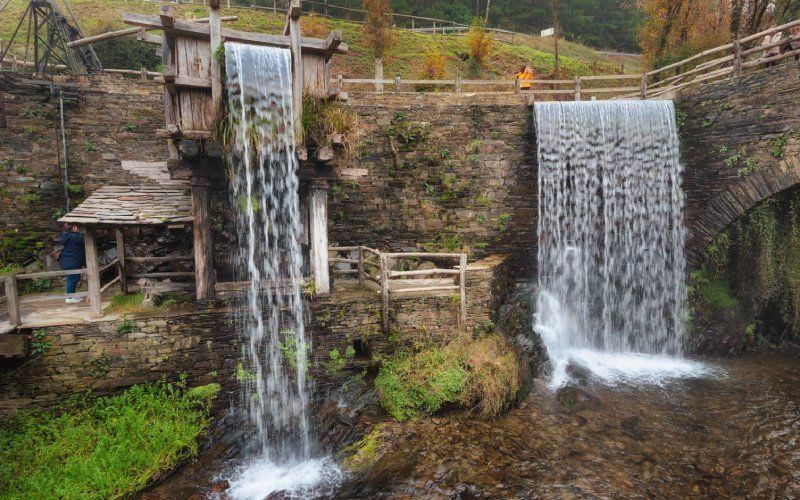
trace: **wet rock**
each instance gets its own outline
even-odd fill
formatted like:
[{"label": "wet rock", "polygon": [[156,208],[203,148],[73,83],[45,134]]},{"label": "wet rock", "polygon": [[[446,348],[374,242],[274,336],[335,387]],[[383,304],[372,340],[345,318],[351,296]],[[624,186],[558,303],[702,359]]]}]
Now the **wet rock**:
[{"label": "wet rock", "polygon": [[226,480],[221,480],[211,485],[210,489],[209,489],[211,493],[220,493],[229,489],[230,485],[228,481]]},{"label": "wet rock", "polygon": [[585,391],[579,388],[571,386],[560,388],[556,394],[556,400],[559,410],[571,413],[581,410],[596,402],[596,398]]},{"label": "wet rock", "polygon": [[279,491],[273,492],[268,495],[263,499],[265,500],[283,500],[289,498],[287,495],[287,491],[285,490],[281,490]]}]

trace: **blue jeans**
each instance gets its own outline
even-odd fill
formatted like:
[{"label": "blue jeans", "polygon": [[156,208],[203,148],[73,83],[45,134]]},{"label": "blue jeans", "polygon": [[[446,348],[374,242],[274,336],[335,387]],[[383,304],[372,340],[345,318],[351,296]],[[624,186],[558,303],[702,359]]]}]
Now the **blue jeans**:
[{"label": "blue jeans", "polygon": [[[68,294],[75,293],[78,284],[80,280],[80,274],[74,274],[66,276],[66,289]],[[68,263],[62,263],[61,266],[63,270],[69,270],[80,269],[82,266],[76,264]]]}]

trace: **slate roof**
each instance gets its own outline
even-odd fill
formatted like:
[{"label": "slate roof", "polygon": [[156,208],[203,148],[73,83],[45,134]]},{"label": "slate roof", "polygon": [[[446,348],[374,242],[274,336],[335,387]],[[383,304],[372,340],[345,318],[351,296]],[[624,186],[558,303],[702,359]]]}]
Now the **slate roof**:
[{"label": "slate roof", "polygon": [[189,224],[193,223],[191,200],[188,188],[152,186],[103,186],[94,192],[72,211],[60,218],[59,222],[73,223],[81,225],[156,225]]}]

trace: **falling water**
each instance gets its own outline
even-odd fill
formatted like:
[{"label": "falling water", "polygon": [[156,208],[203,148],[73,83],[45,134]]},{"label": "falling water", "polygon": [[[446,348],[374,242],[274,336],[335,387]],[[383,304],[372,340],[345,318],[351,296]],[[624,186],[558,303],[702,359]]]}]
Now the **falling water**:
[{"label": "falling water", "polygon": [[590,102],[537,103],[535,107],[538,150],[539,182],[538,262],[539,280],[536,326],[544,341],[554,369],[551,386],[564,384],[568,366],[577,363],[607,381],[630,378],[657,381],[702,369],[699,365],[680,358],[687,316],[686,303],[683,211],[684,199],[673,105],[668,101],[594,101]]},{"label": "falling water", "polygon": [[310,347],[304,333],[304,306],[300,287],[303,276],[300,237],[301,230],[291,84],[291,54],[285,49],[226,43],[225,48],[230,123],[234,146],[230,154],[230,195],[233,202],[240,250],[236,258],[237,280],[248,282],[246,309],[236,314],[237,327],[245,338],[242,363],[236,376],[245,384],[244,403],[255,432],[253,449],[256,460],[240,472],[239,479],[232,482],[231,494],[236,497],[262,497],[271,491],[311,486],[320,474],[320,461],[310,460],[312,451],[307,412],[307,354]]}]

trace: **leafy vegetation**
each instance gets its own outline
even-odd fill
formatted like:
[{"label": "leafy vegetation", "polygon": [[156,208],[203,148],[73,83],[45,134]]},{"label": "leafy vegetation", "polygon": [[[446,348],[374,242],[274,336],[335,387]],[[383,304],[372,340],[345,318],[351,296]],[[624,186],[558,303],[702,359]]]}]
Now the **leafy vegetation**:
[{"label": "leafy vegetation", "polygon": [[120,498],[139,491],[158,475],[173,468],[183,460],[196,454],[198,450],[197,440],[206,430],[211,403],[221,388],[216,384],[185,390],[185,381],[173,384],[162,381],[134,386],[120,395],[89,400],[75,400],[59,411],[45,412],[38,410],[21,412],[0,424],[0,496],[7,498]]},{"label": "leafy vegetation", "polygon": [[477,340],[459,339],[443,347],[431,347],[414,354],[400,353],[384,361],[375,382],[382,405],[396,420],[402,421],[437,412],[447,405],[460,405],[484,416],[496,415],[504,409],[519,387],[517,360],[503,338],[498,335],[488,335]]}]

